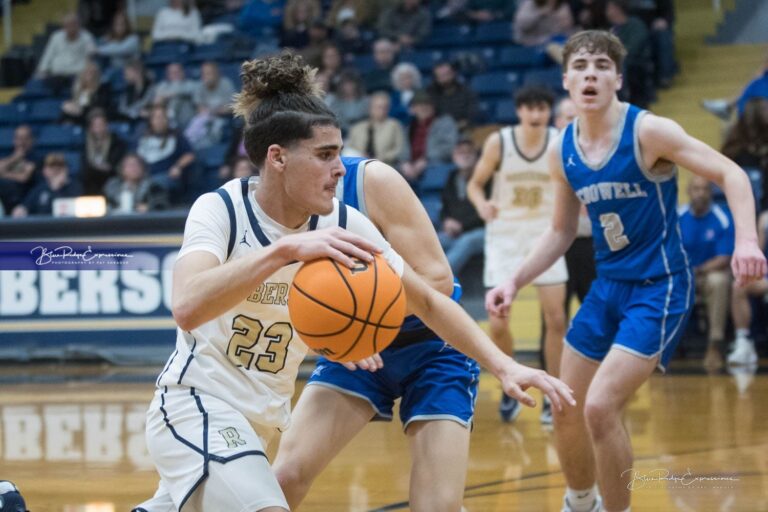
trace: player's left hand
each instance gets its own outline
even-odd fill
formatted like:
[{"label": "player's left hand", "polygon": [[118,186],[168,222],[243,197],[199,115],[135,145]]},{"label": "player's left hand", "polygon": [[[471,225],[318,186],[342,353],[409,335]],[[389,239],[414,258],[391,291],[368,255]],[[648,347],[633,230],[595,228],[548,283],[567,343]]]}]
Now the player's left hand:
[{"label": "player's left hand", "polygon": [[744,286],[754,281],[762,279],[768,273],[766,259],[764,255],[754,240],[737,241],[731,261],[732,269],[736,282],[740,286]]},{"label": "player's left hand", "polygon": [[347,362],[341,363],[344,367],[351,371],[355,371],[358,368],[372,372],[374,372],[384,367],[384,363],[380,355],[377,353],[372,356],[359,361],[353,363]]},{"label": "player's left hand", "polygon": [[532,386],[546,394],[556,411],[562,411],[563,405],[567,403],[572,406],[576,404],[572,390],[566,384],[542,370],[536,369],[523,365],[513,360],[501,379],[503,391],[509,396],[516,399],[526,406],[532,407],[536,406],[536,400],[525,391]]}]

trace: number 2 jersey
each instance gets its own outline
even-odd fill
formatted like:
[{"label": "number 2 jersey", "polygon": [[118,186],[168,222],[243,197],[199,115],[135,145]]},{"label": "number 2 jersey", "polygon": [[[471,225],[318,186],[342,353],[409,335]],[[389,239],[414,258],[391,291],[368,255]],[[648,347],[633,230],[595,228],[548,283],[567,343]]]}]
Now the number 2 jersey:
[{"label": "number 2 jersey", "polygon": [[[190,331],[177,330],[176,349],[157,381],[158,386],[182,386],[195,389],[220,398],[242,413],[250,421],[256,424],[284,429],[289,425],[290,405],[299,366],[309,349],[291,327],[287,304],[289,287],[301,264],[293,261],[270,276],[234,308]],[[328,216],[311,216],[305,224],[295,229],[284,227],[266,215],[253,196],[259,184],[259,177],[229,181],[216,192],[203,195],[192,206],[186,223],[183,243],[178,258],[196,251],[205,251],[214,255],[220,263],[254,255],[283,236],[336,226],[341,226],[373,242],[383,250],[383,256],[400,276],[403,270],[403,260],[389,245],[370,221],[357,211],[334,199],[334,211]],[[226,279],[237,280],[243,276],[227,275]]]},{"label": "number 2 jersey", "polygon": [[578,118],[567,127],[562,138],[562,163],[565,176],[581,202],[586,205],[592,226],[595,255],[598,276],[616,280],[651,280],[685,270],[688,266],[686,254],[683,247],[677,212],[677,169],[669,162],[659,164],[652,170],[646,168],[642,160],[639,138],[639,123],[647,112],[627,103],[622,103],[623,113],[615,132],[613,145],[599,165],[590,165],[578,144]]}]

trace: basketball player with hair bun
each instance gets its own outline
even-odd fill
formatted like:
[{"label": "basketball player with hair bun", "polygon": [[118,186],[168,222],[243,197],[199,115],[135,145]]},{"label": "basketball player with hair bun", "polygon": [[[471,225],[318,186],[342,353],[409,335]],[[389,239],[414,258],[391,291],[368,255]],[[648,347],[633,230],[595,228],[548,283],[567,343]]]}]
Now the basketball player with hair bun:
[{"label": "basketball player with hair bun", "polygon": [[[242,66],[243,92],[236,97],[235,113],[245,117],[244,142],[249,157],[260,172],[258,176],[230,181],[215,192],[201,196],[192,207],[187,220],[183,243],[174,269],[172,308],[178,326],[176,349],[158,378],[156,392],[147,414],[147,446],[161,478],[156,495],[134,511],[282,511],[290,509],[264,453],[276,433],[289,427],[290,403],[299,366],[308,349],[291,327],[285,295],[301,263],[327,256],[351,268],[354,259],[371,261],[373,252],[379,252],[402,278],[410,307],[439,334],[490,369],[507,392],[531,405],[534,401],[524,390],[532,385],[547,393],[559,410],[563,402],[574,403],[567,387],[542,371],[527,368],[502,355],[458,305],[432,289],[409,268],[365,216],[335,200],[336,186],[345,173],[339,155],[343,144],[338,122],[316,93],[313,71],[296,56],[288,54],[249,62]],[[276,295],[258,290],[267,285],[279,291]]]}]

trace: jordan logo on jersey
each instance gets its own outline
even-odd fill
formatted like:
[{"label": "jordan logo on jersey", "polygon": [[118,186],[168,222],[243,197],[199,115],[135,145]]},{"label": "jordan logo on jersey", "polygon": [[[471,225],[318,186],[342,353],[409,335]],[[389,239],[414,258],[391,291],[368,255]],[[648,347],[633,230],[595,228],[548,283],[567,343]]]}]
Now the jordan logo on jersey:
[{"label": "jordan logo on jersey", "polygon": [[246,245],[249,247],[251,247],[250,243],[248,242],[246,238],[247,236],[247,229],[245,229],[243,236],[239,243],[242,245]]},{"label": "jordan logo on jersey", "polygon": [[218,431],[227,443],[227,448],[236,448],[239,446],[246,445],[246,441],[241,438],[239,432],[233,427],[228,427]]},{"label": "jordan logo on jersey", "polygon": [[566,166],[568,167],[575,166],[576,164],[574,160],[574,155],[572,154],[570,154],[567,161]]},{"label": "jordan logo on jersey", "polygon": [[282,283],[266,282],[268,283],[263,283],[246,299],[251,302],[266,304],[287,305],[287,296],[289,289],[289,285],[286,283]]}]

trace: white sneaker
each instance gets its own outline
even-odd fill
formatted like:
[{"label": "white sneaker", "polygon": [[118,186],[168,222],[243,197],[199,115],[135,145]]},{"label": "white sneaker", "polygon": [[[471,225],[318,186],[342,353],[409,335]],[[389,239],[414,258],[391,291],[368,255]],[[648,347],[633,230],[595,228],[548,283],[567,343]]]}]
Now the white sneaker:
[{"label": "white sneaker", "polygon": [[729,365],[753,365],[757,363],[758,359],[757,354],[755,350],[753,341],[748,338],[737,338],[735,341],[733,351],[727,356],[727,361]]},{"label": "white sneaker", "polygon": [[[602,497],[598,494],[595,500],[592,505],[589,509],[582,511],[578,512],[600,512],[602,509]],[[564,496],[563,501],[563,508],[561,512],[576,512],[571,506],[568,501],[566,496]]]}]

